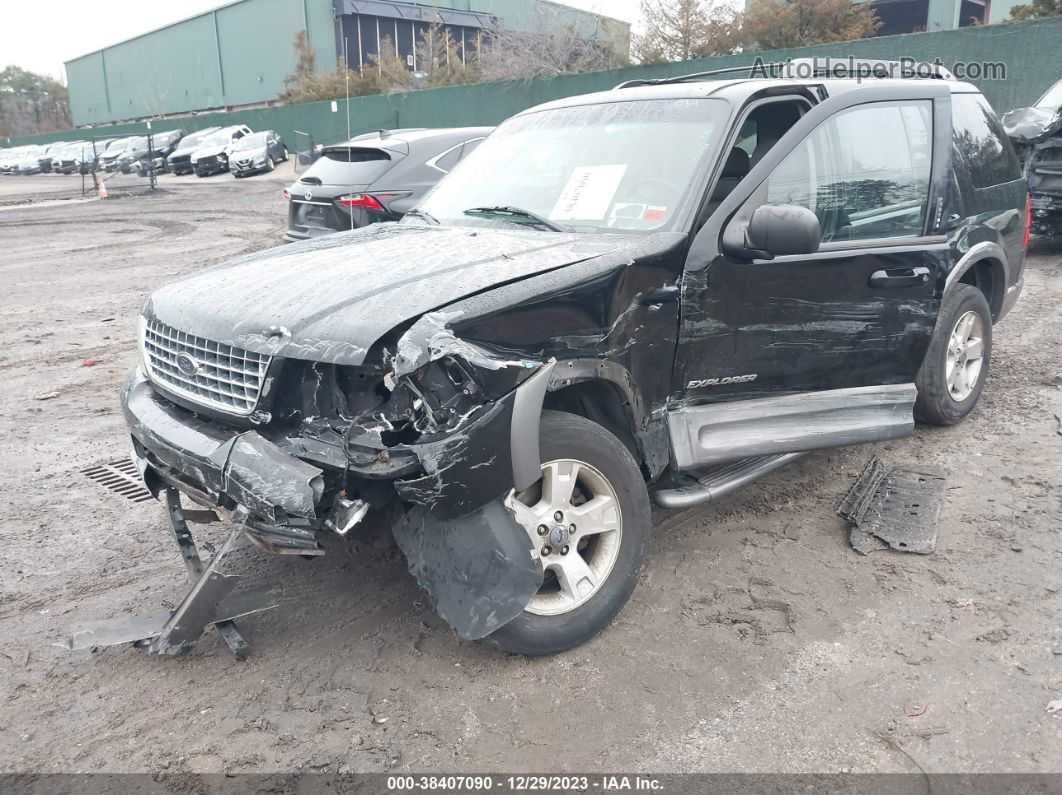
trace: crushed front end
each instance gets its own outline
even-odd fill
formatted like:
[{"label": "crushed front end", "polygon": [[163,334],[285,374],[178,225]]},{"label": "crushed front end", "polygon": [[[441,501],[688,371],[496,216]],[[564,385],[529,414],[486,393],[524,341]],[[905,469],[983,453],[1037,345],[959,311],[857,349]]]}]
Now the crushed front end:
[{"label": "crushed front end", "polygon": [[[323,534],[347,535],[367,514],[401,503],[404,517],[392,530],[418,582],[428,590],[440,614],[466,639],[482,638],[519,614],[542,584],[542,569],[526,531],[502,505],[510,491],[528,487],[539,478],[538,420],[552,365],[461,341],[448,330],[445,315],[428,314],[391,341],[394,355],[384,342],[359,365],[336,364],[257,352],[189,334],[148,317],[141,324],[141,364],[129,376],[122,391],[122,406],[132,437],[133,456],[151,492],[167,499],[173,533],[195,584],[176,611],[74,634],[67,649],[132,641],[149,650],[171,654],[190,648],[205,627],[215,624],[235,652],[241,643],[231,619],[275,606],[278,588],[266,589],[253,606],[234,597],[235,577],[219,571],[220,558],[242,535],[267,552],[321,556]],[[230,522],[232,536],[207,567],[201,564],[183,516]],[[166,627],[178,622],[179,612],[191,613],[196,630],[173,643]],[[187,511],[180,502],[182,496],[206,510]]]},{"label": "crushed front end", "polygon": [[1036,107],[1014,110],[1004,115],[1003,120],[1004,127],[1022,164],[1024,175],[1029,185],[1032,232],[1055,238],[1062,237],[1062,108],[1041,108]]}]

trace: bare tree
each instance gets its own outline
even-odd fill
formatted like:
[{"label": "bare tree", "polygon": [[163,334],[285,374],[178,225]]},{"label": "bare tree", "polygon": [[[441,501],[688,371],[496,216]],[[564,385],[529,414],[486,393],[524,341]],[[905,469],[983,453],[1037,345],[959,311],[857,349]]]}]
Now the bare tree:
[{"label": "bare tree", "polygon": [[67,89],[58,81],[48,76],[31,72],[11,64],[0,71],[0,136],[20,135],[69,129],[71,125]]},{"label": "bare tree", "polygon": [[477,57],[481,80],[498,80],[527,79],[543,76],[605,70],[627,65],[629,60],[626,50],[627,42],[621,31],[602,19],[594,31],[582,29],[563,15],[562,8],[543,5],[537,8],[538,19],[532,30],[524,31],[502,28],[491,31]]},{"label": "bare tree", "polygon": [[850,0],[754,0],[744,14],[742,40],[746,49],[767,50],[802,46],[820,43],[841,42],[873,36],[882,24],[870,2],[854,3]]},{"label": "bare tree", "polygon": [[645,33],[635,37],[632,47],[634,59],[641,63],[653,63],[688,60],[692,58],[733,53],[740,44],[741,16],[722,0],[642,0],[641,8],[645,24]]}]

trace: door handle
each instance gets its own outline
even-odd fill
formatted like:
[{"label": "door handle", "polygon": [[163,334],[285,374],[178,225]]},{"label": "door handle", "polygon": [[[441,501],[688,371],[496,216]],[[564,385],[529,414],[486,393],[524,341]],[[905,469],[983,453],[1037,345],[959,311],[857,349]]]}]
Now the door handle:
[{"label": "door handle", "polygon": [[869,277],[869,286],[876,288],[897,288],[920,285],[928,282],[930,278],[930,268],[923,266],[918,267],[877,270]]}]

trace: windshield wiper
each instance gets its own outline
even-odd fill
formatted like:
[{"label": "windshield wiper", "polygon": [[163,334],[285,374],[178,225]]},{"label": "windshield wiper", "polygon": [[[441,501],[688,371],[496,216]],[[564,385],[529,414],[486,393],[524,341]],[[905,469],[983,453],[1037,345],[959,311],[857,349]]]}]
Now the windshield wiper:
[{"label": "windshield wiper", "polygon": [[422,210],[415,208],[413,208],[405,212],[405,216],[410,216],[422,218],[424,219],[433,225],[440,225],[440,221],[432,215]]},{"label": "windshield wiper", "polygon": [[[513,206],[489,206],[469,208],[462,212],[466,215],[485,215],[502,216],[502,220],[506,220],[512,223],[521,224],[525,222],[514,220],[518,217],[528,219],[536,225],[542,226],[552,231],[561,232],[570,232],[574,230],[556,223],[534,212]],[[503,216],[512,216],[507,219]]]}]

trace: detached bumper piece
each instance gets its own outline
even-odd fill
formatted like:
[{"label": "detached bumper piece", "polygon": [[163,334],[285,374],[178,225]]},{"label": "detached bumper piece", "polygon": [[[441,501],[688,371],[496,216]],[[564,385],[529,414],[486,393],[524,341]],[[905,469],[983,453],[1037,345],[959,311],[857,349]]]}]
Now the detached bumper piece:
[{"label": "detached bumper piece", "polygon": [[946,479],[943,473],[928,469],[919,470],[896,468],[888,471],[877,456],[872,456],[860,474],[838,502],[835,512],[851,524],[850,543],[854,550],[864,555],[890,547],[898,551],[929,555],[935,550],[939,518],[943,503]]},{"label": "detached bumper piece", "polygon": [[225,542],[217,550],[208,564],[204,567],[188,526],[188,521],[203,523],[218,521],[213,511],[184,511],[181,506],[179,493],[173,488],[167,490],[166,499],[171,530],[193,582],[193,587],[174,610],[159,610],[140,616],[133,616],[86,624],[55,645],[70,650],[78,650],[129,643],[151,654],[175,656],[193,648],[208,626],[214,625],[233,654],[240,660],[247,656],[249,645],[236,628],[235,619],[266,611],[279,605],[280,590],[275,586],[263,587],[239,593],[233,593],[242,577],[224,570],[224,561],[245,531],[246,511],[241,509],[232,516],[232,528]]}]

